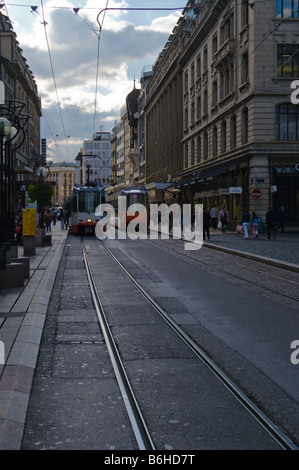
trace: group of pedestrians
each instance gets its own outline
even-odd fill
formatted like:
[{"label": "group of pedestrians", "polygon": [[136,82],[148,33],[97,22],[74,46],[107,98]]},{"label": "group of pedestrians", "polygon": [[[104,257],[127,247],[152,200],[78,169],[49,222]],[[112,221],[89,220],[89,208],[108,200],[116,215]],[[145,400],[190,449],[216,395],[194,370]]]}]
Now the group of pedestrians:
[{"label": "group of pedestrians", "polygon": [[56,209],[50,210],[52,209],[47,208],[44,213],[44,221],[46,228],[46,232],[51,232],[51,227],[53,222],[53,225],[56,225],[56,220],[57,218],[59,222],[60,220],[60,225],[62,229],[66,228],[67,229],[69,225],[69,213],[67,209],[63,210],[64,209],[60,209],[58,216],[57,213]]},{"label": "group of pedestrians", "polygon": [[[243,214],[241,222],[237,228],[243,229],[245,239],[249,239],[249,229],[251,226],[252,236],[253,239],[258,239],[259,231],[266,232],[268,240],[275,239],[278,229],[282,234],[284,231],[284,207],[280,207],[278,214],[271,206],[266,213],[266,228],[265,225],[255,211],[250,214],[246,208]],[[205,240],[205,233],[210,238],[209,230],[210,222],[213,229],[219,228],[225,234],[230,216],[227,210],[226,204],[223,204],[221,210],[219,211],[215,204],[210,213],[203,207],[203,237]]]}]

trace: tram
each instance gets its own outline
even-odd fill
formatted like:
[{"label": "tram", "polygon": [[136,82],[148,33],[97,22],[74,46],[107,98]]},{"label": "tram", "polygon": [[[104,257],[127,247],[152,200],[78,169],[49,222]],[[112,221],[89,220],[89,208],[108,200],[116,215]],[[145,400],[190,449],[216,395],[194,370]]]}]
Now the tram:
[{"label": "tram", "polygon": [[[138,216],[139,220],[143,222],[143,217],[148,226],[148,197],[146,189],[132,187],[128,187],[114,193],[110,194],[106,197],[106,202],[113,206],[115,211],[116,219],[115,225],[119,225],[124,226],[124,221],[120,220],[121,215],[125,216],[125,221],[126,227],[134,219]],[[130,206],[135,204],[139,204],[143,206],[146,210],[146,212],[139,213],[130,211]],[[122,207],[122,211],[120,215],[119,206],[119,197],[125,197],[125,207]]]},{"label": "tram", "polygon": [[73,189],[73,195],[71,199],[71,213],[69,221],[69,225],[72,233],[82,235],[86,233],[94,233],[96,224],[99,222],[100,218],[95,216],[95,212],[97,207],[105,202],[105,188],[101,185],[95,186],[79,185],[75,185]]}]

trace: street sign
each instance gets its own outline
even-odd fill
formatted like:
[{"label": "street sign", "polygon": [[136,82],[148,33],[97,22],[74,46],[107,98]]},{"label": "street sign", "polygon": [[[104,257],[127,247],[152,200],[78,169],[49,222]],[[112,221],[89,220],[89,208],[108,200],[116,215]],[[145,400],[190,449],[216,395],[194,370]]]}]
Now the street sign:
[{"label": "street sign", "polygon": [[242,187],[230,187],[229,189],[229,193],[232,194],[241,194],[242,192]]},{"label": "street sign", "polygon": [[251,193],[251,197],[254,199],[259,199],[261,196],[261,191],[258,189],[254,189]]}]

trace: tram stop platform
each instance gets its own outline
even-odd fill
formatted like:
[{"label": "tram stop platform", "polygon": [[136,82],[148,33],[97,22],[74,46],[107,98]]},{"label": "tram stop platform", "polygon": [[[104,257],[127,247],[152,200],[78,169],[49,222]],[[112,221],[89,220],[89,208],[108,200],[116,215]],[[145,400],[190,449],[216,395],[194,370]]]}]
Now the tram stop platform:
[{"label": "tram stop platform", "polygon": [[[62,255],[67,242],[68,230],[60,228],[60,224],[52,225],[52,246],[37,246],[35,255],[30,256],[30,276],[23,287],[0,289],[0,450],[17,450],[21,448],[28,404],[47,311],[55,279]],[[234,253],[240,256],[251,256],[255,259],[299,272],[299,252],[298,248],[299,234],[299,229],[288,229],[282,234],[278,234],[276,240],[267,240],[266,234],[261,234],[257,240],[245,240],[243,236],[232,232],[222,233],[218,230],[211,230],[210,239],[205,241],[204,245],[211,248]],[[18,246],[19,256],[23,256],[23,246]]]}]

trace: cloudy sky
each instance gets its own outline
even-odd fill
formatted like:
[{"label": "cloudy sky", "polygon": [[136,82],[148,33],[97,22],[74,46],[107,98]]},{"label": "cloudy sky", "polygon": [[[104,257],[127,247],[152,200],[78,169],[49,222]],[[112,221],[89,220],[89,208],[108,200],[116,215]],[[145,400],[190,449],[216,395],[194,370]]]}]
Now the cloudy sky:
[{"label": "cloudy sky", "polygon": [[[81,147],[84,139],[90,139],[94,131],[100,130],[111,131],[114,123],[120,119],[120,109],[125,103],[126,96],[132,89],[136,77],[136,87],[140,86],[139,82],[142,69],[153,64],[167,41],[187,1],[171,0],[112,0],[40,1],[32,6],[25,0],[18,0],[15,2],[4,2],[6,7],[3,11],[9,16],[21,47],[30,69],[35,77],[42,103],[41,137],[47,139],[47,158],[54,161],[73,161]],[[145,10],[119,10],[126,7]],[[79,8],[78,14],[74,12],[73,8]],[[107,6],[116,10],[104,10]],[[163,11],[153,9],[164,8]],[[99,35],[100,24],[102,28]]]}]

